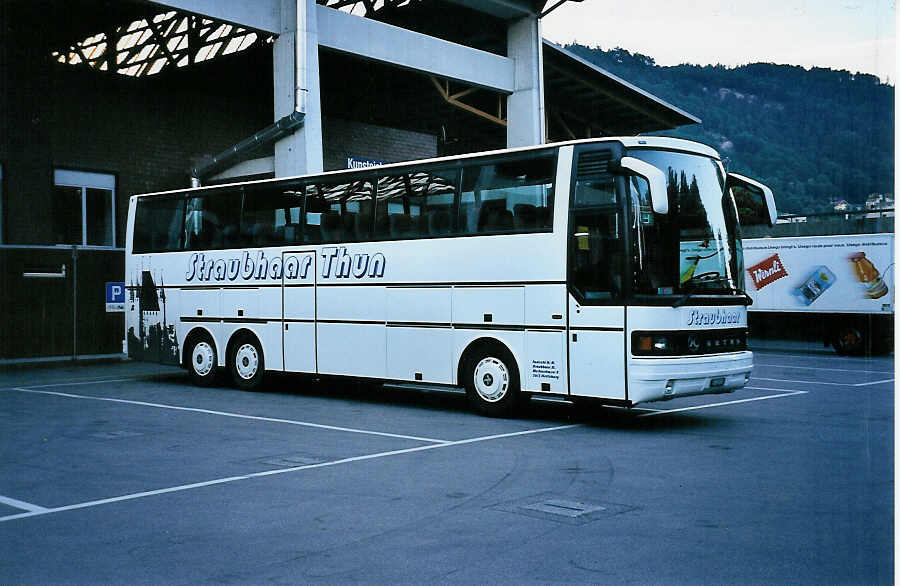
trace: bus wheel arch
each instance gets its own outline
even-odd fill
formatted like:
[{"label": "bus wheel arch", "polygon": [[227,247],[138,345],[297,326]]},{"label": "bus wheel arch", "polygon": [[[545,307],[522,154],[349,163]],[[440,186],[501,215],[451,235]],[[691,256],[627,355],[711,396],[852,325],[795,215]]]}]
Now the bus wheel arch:
[{"label": "bus wheel arch", "polygon": [[188,371],[194,384],[201,386],[210,386],[215,382],[219,356],[214,337],[206,328],[197,327],[186,336],[182,360],[184,366]]},{"label": "bus wheel arch", "polygon": [[470,404],[479,412],[486,415],[498,417],[511,415],[519,405],[522,399],[520,372],[514,353],[502,342],[496,339],[483,337],[472,341],[461,354],[457,372],[457,381],[465,388]]},{"label": "bus wheel arch", "polygon": [[265,365],[263,347],[257,334],[250,329],[242,328],[234,332],[228,342],[226,353],[226,367],[230,373],[232,382],[235,387],[244,390],[257,390],[261,385],[264,377]]}]

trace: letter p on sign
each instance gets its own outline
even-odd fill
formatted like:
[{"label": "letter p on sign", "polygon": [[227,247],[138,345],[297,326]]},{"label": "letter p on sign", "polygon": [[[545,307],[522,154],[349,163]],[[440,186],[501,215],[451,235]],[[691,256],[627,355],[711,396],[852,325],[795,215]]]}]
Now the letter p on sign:
[{"label": "letter p on sign", "polygon": [[125,312],[125,286],[124,282],[107,282],[105,285],[105,290],[106,312]]}]

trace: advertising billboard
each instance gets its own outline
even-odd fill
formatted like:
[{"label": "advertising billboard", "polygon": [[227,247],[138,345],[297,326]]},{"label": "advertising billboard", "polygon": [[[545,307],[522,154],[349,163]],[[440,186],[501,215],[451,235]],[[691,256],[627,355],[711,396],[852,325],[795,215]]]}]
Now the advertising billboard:
[{"label": "advertising billboard", "polygon": [[754,299],[749,311],[777,311],[843,313],[893,313],[894,273],[893,234],[857,234],[851,235],[747,239],[743,241],[746,292]]}]

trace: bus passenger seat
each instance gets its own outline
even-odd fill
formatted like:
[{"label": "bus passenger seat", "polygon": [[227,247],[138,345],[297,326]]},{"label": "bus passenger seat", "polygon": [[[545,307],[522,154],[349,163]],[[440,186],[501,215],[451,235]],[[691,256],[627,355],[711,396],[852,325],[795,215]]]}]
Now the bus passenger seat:
[{"label": "bus passenger seat", "polygon": [[343,238],[346,240],[359,240],[356,236],[356,229],[357,213],[348,211],[342,215]]},{"label": "bus passenger seat", "polygon": [[373,220],[373,216],[371,202],[364,202],[370,205],[361,205],[359,213],[357,214],[354,229],[356,239],[361,241],[370,240]]},{"label": "bus passenger seat", "polygon": [[483,204],[481,211],[479,222],[479,232],[490,232],[507,230],[513,228],[513,214],[505,206],[505,202],[496,199],[497,203],[489,202],[494,205]]},{"label": "bus passenger seat", "polygon": [[239,233],[237,226],[233,224],[229,224],[223,228],[221,232],[223,241],[226,248],[238,247],[239,245],[238,241]]},{"label": "bus passenger seat", "polygon": [[379,205],[376,209],[375,226],[375,238],[385,238],[390,236],[390,225],[389,216],[387,215],[387,211],[383,205]]},{"label": "bus passenger seat", "polygon": [[518,230],[530,230],[537,227],[537,208],[531,204],[520,203],[514,205],[514,227]]},{"label": "bus passenger seat", "polygon": [[463,203],[460,203],[458,221],[458,229],[460,233],[469,234],[477,232],[478,220],[478,211],[476,206],[470,203]]},{"label": "bus passenger seat", "polygon": [[429,212],[427,218],[428,222],[427,231],[429,235],[443,235],[449,233],[451,225],[449,212],[444,210],[434,210]]},{"label": "bus passenger seat", "polygon": [[272,225],[264,222],[257,222],[253,227],[251,232],[252,236],[252,241],[255,246],[263,246],[272,243],[274,232]]},{"label": "bus passenger seat", "polygon": [[320,225],[312,224],[306,224],[302,232],[303,241],[309,243],[317,243],[322,242],[322,233]]},{"label": "bus passenger seat", "polygon": [[281,228],[283,235],[283,241],[286,243],[295,243],[300,241],[300,232],[299,225],[291,223],[283,226]]},{"label": "bus passenger seat", "polygon": [[412,221],[409,215],[401,214],[396,214],[389,216],[390,226],[390,234],[392,238],[404,238],[410,235]]},{"label": "bus passenger seat", "polygon": [[321,216],[321,229],[323,242],[337,242],[343,240],[343,234],[342,219],[339,213],[333,210],[325,211]]}]

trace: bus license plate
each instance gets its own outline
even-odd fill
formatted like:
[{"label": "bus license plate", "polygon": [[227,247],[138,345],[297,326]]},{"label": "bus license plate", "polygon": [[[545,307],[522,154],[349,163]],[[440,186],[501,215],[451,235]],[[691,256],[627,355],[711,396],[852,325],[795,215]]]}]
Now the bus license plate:
[{"label": "bus license plate", "polygon": [[715,377],[717,378],[712,378],[710,381],[710,386],[713,387],[719,387],[724,386],[725,382],[725,377]]}]

